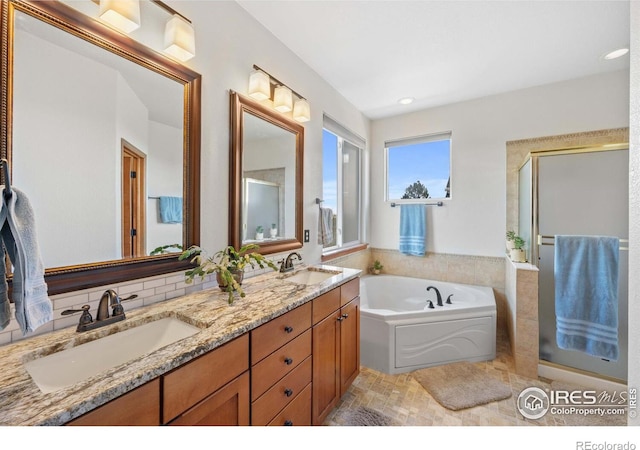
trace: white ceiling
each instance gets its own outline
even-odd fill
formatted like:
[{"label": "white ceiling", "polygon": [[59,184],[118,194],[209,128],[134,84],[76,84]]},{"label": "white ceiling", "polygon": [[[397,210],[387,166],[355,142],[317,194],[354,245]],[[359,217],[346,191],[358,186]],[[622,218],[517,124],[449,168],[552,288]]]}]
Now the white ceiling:
[{"label": "white ceiling", "polygon": [[[618,48],[629,46],[629,1],[606,0],[600,1],[510,0],[442,1],[428,0],[344,1],[338,0],[324,1],[238,0],[239,4],[362,112],[373,119],[514,90],[629,68],[629,55],[615,60],[603,60],[605,54]],[[398,100],[403,97],[415,97],[412,105],[399,105]]]}]

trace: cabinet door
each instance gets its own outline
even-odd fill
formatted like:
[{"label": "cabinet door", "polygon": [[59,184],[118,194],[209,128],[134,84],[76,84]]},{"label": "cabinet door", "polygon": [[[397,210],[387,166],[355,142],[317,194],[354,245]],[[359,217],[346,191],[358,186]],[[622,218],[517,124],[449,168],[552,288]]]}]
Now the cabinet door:
[{"label": "cabinet door", "polygon": [[168,425],[195,426],[212,426],[216,425],[225,426],[232,426],[237,425],[244,426],[249,425],[249,373],[246,372],[233,380],[174,420]]},{"label": "cabinet door", "polygon": [[354,299],[340,310],[342,320],[340,323],[340,397],[344,394],[358,375],[360,363],[360,297]]},{"label": "cabinet door", "polygon": [[155,379],[91,411],[68,423],[69,426],[127,426],[160,425],[160,384],[159,379]]},{"label": "cabinet door", "polygon": [[312,356],[313,360],[312,397],[312,425],[321,425],[336,404],[340,397],[340,379],[339,375],[340,353],[340,318],[339,311],[336,311],[313,327],[312,336],[313,345]]}]

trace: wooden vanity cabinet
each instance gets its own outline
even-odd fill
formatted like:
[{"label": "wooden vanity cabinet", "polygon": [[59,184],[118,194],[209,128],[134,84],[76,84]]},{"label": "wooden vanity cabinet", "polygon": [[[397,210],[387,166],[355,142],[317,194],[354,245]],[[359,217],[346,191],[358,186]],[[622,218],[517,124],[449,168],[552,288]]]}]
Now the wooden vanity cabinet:
[{"label": "wooden vanity cabinet", "polygon": [[311,322],[311,303],[309,302],[270,321],[251,331],[251,425],[297,425],[306,426],[311,425],[311,384],[312,368],[311,349],[312,345]]},{"label": "wooden vanity cabinet", "polygon": [[66,426],[147,426],[160,425],[160,379],[155,379],[97,408],[67,423]]},{"label": "wooden vanity cabinet", "polygon": [[247,333],[200,357],[162,376],[163,381],[162,392],[163,401],[162,412],[162,423],[172,425],[249,425],[250,408],[249,395],[249,337]]},{"label": "wooden vanity cabinet", "polygon": [[313,317],[312,335],[313,340],[312,411],[312,425],[322,425],[327,416],[347,390],[359,373],[360,325],[359,279],[356,278],[335,289],[320,296],[312,301]]}]

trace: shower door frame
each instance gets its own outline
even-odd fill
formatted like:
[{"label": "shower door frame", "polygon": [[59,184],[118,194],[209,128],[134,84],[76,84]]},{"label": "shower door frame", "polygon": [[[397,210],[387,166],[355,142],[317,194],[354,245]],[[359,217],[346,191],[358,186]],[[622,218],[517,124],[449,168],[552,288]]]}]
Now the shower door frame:
[{"label": "shower door frame", "polygon": [[[546,149],[531,151],[527,156],[522,164],[518,167],[518,175],[527,162],[531,161],[531,211],[530,222],[531,230],[530,255],[529,262],[540,270],[539,247],[543,244],[542,237],[539,233],[539,200],[538,196],[539,190],[539,158],[543,157],[573,154],[580,154],[596,152],[629,150],[629,143],[626,142],[598,145],[590,145],[561,148]],[[546,360],[538,359],[538,364],[554,367],[572,372],[584,374],[593,377],[616,382],[622,382],[622,380],[605,375],[575,367],[564,365]]]}]

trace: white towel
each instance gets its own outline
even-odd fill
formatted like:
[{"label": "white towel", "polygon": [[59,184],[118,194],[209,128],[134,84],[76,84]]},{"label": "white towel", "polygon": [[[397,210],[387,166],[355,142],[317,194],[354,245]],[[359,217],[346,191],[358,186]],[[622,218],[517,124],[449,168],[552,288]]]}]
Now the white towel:
[{"label": "white towel", "polygon": [[[36,237],[35,220],[34,214],[27,196],[18,189],[12,188],[12,196],[6,200],[1,194],[3,203],[0,215],[0,223],[2,227],[0,234],[5,247],[14,267],[12,289],[12,298],[16,308],[15,316],[20,326],[23,335],[34,331],[39,327],[53,319],[53,311],[52,304],[47,294],[47,286],[44,280],[44,266],[42,262]],[[0,192],[5,187],[0,186]]]},{"label": "white towel", "polygon": [[325,246],[329,244],[333,241],[333,231],[332,227],[333,217],[333,212],[331,208],[320,207],[319,220],[318,240],[318,244]]}]

